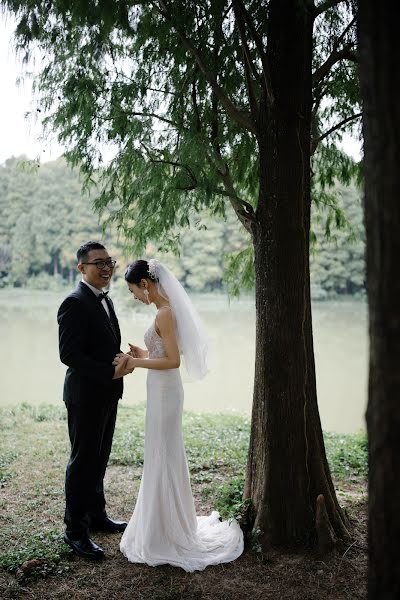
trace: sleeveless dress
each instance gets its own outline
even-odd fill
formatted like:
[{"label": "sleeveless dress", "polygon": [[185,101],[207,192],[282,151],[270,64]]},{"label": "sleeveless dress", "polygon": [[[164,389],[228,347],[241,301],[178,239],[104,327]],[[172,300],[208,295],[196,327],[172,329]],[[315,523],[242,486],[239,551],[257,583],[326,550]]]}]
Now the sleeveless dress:
[{"label": "sleeveless dress", "polygon": [[[184,393],[179,369],[149,370],[147,377],[147,403],[145,425],[144,466],[140,487],[134,511],[120,542],[120,550],[130,562],[147,564],[151,566],[167,564],[179,567],[189,572],[203,569],[210,565],[233,561],[243,553],[243,535],[237,521],[220,521],[218,512],[214,511],[208,516],[196,516],[187,461],[182,434],[182,414]],[[162,339],[157,333],[154,324],[146,332],[144,338],[150,358],[160,358],[166,356]]]}]

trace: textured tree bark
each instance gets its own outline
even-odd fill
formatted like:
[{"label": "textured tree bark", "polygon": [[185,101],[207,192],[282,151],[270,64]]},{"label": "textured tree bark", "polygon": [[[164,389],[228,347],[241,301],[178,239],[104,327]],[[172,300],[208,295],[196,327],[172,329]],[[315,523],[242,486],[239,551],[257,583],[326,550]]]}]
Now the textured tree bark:
[{"label": "textured tree bark", "polygon": [[[272,85],[275,101],[272,107],[265,99],[259,124],[260,170],[260,193],[253,232],[255,252],[256,292],[256,362],[251,437],[244,497],[251,499],[254,512],[253,527],[261,529],[264,545],[309,545],[317,542],[317,538],[328,539],[330,532],[333,546],[337,537],[347,537],[347,521],[338,504],[327,463],[317,404],[311,314],[309,271],[310,185],[311,72],[313,19],[309,3],[296,0],[270,0],[268,47]],[[317,497],[321,495],[320,505],[326,510],[327,518],[320,518],[323,512],[317,510]]]},{"label": "textured tree bark", "polygon": [[367,245],[367,279],[369,306],[370,361],[369,372],[369,393],[367,413],[367,426],[369,441],[369,571],[368,596],[370,600],[381,599],[392,600],[400,598],[400,554],[399,550],[400,526],[400,288],[400,106],[400,39],[398,33],[399,5],[392,0],[380,3],[373,0],[359,0],[359,13],[360,74],[364,116],[363,120],[365,163],[365,214]]}]

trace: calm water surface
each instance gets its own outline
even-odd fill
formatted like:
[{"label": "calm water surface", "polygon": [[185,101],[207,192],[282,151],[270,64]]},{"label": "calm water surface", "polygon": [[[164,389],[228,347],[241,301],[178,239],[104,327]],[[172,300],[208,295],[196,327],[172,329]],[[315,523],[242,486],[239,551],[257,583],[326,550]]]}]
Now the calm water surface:
[{"label": "calm water surface", "polygon": [[[0,291],[0,405],[13,405],[25,401],[33,404],[62,402],[62,390],[65,367],[59,361],[56,315],[58,306],[66,294],[13,289]],[[367,388],[367,317],[366,304],[360,301],[347,300],[313,303],[314,338],[319,406],[323,429],[341,432],[353,432],[363,428]],[[229,301],[224,295],[193,296],[194,302],[205,323],[212,342],[213,355],[208,376],[202,382],[185,383],[185,408],[199,412],[224,412],[233,411],[249,414],[251,410],[254,367],[255,310],[253,299]],[[135,312],[130,296],[112,294],[122,330],[122,349],[127,349],[127,341],[143,346],[143,334],[154,318],[155,309],[141,306]],[[125,379],[126,384],[123,402],[129,404],[145,402],[145,370],[139,369]]]}]

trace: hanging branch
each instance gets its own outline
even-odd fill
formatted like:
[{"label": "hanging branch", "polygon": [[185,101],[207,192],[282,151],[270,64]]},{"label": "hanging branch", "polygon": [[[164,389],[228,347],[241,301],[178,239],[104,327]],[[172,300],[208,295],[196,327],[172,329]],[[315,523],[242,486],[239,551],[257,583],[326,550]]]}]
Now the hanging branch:
[{"label": "hanging branch", "polygon": [[313,154],[316,148],[320,142],[334,132],[353,120],[360,118],[362,116],[362,112],[359,112],[348,117],[344,119],[338,123],[322,134],[312,140],[311,150],[311,154]]},{"label": "hanging branch", "polygon": [[344,39],[346,35],[353,25],[355,25],[357,17],[352,17],[354,18],[350,21],[341,34],[335,41],[333,45],[333,51],[337,51],[340,45]]},{"label": "hanging branch", "polygon": [[227,197],[229,197],[232,206],[238,218],[248,232],[252,234],[252,224],[255,219],[253,208],[249,203],[241,199],[237,194],[229,172],[229,168],[222,156],[220,145],[218,139],[219,124],[218,115],[218,98],[213,94],[212,103],[212,110],[213,118],[211,124],[211,136],[212,146],[217,165],[213,161],[209,156],[209,162],[216,171],[217,174],[221,179],[225,188]]},{"label": "hanging branch", "polygon": [[196,83],[195,74],[193,75],[192,88],[192,93],[191,93],[194,111],[196,119],[196,130],[199,134],[201,130],[201,125],[200,112],[198,107],[197,98]]},{"label": "hanging branch", "polygon": [[317,84],[327,75],[334,64],[343,59],[347,59],[357,63],[358,58],[353,49],[355,44],[354,41],[349,42],[339,51],[339,47],[343,41],[346,35],[356,23],[356,17],[353,18],[334,42],[330,56],[326,60],[313,74],[313,86]]},{"label": "hanging branch", "polygon": [[354,62],[358,62],[358,58],[356,52],[353,51],[354,43],[350,42],[339,51],[334,51],[318,69],[317,68],[312,77],[313,86],[319,83],[330,71],[333,66],[342,59],[346,59]]},{"label": "hanging branch", "polygon": [[128,112],[126,114],[132,117],[134,116],[138,116],[155,118],[170,125],[178,130],[184,128],[182,129],[187,129],[186,127],[180,124],[180,125],[165,117],[160,116],[155,113],[137,112]]},{"label": "hanging branch", "polygon": [[254,122],[257,122],[259,111],[259,106],[254,92],[254,88],[252,78],[252,74],[260,83],[260,77],[255,68],[246,39],[243,17],[241,12],[237,6],[237,2],[234,2],[234,9],[235,19],[237,23],[242,44],[243,56],[243,62],[245,73],[251,114]]},{"label": "hanging branch", "polygon": [[264,45],[262,39],[257,30],[252,19],[241,0],[234,0],[234,5],[236,5],[242,14],[243,18],[249,29],[261,60],[263,71],[266,94],[270,106],[274,105],[274,97],[267,54],[264,49]]},{"label": "hanging branch", "polygon": [[160,6],[154,1],[153,4],[163,17],[170,22],[172,27],[176,30],[184,45],[188,49],[195,59],[200,70],[229,115],[242,127],[250,131],[255,134],[256,130],[254,123],[248,118],[246,114],[239,110],[230,100],[223,89],[218,83],[215,74],[206,66],[206,62],[200,51],[186,34],[183,29],[177,26],[170,13],[166,4],[163,0],[159,0]]},{"label": "hanging branch", "polygon": [[[153,156],[149,148],[145,145],[143,141],[139,141],[140,145],[144,148],[146,154],[149,160],[152,164],[162,164],[171,166],[177,168],[184,169],[188,174],[192,181],[192,183],[185,186],[176,186],[176,189],[188,191],[198,188],[198,183],[197,179],[192,170],[189,166],[181,163],[177,161],[170,160],[162,158],[157,158]],[[153,149],[156,153],[158,151]]]}]

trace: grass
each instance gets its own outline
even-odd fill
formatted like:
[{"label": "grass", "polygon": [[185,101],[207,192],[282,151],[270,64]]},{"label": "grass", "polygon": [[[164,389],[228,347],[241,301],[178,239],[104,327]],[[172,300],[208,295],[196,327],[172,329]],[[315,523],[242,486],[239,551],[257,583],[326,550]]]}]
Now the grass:
[{"label": "grass", "polygon": [[[236,564],[241,574],[235,585],[244,590],[242,596],[233,596],[225,571],[236,577],[235,566],[229,565],[207,569],[203,574],[190,575],[168,566],[156,569],[127,565],[118,550],[118,540],[113,536],[96,537],[112,560],[95,567],[74,557],[62,540],[64,500],[63,481],[69,450],[65,409],[63,405],[33,407],[26,403],[16,407],[0,409],[0,478],[1,484],[0,507],[0,598],[18,598],[26,590],[30,598],[154,598],[174,600],[180,598],[208,598],[257,597],[259,585],[270,585],[265,594],[274,586],[287,593],[281,597],[304,599],[293,591],[286,589],[289,584],[281,579],[280,567],[270,572],[275,559],[263,555],[255,532],[251,548]],[[250,426],[248,418],[235,415],[202,415],[186,413],[184,417],[184,434],[197,512],[203,515],[215,507],[225,519],[239,512],[243,487]],[[143,460],[144,406],[126,407],[121,404],[110,463],[105,480],[109,514],[129,519],[139,486]],[[325,437],[328,458],[341,504],[346,508],[353,521],[357,537],[361,539],[365,534],[364,508],[366,495],[365,480],[367,468],[366,434],[342,435],[328,433]],[[347,553],[345,559],[329,568],[330,591],[337,588],[344,597],[363,598],[354,586],[362,588],[363,556],[358,555],[355,545]],[[289,562],[281,557],[277,564],[285,564],[286,579],[293,580],[293,586],[310,584],[311,571],[317,579],[315,558],[303,557],[300,564],[292,557]],[[14,574],[21,565],[32,559],[38,559],[30,571],[17,580]],[[141,596],[126,578],[128,572],[144,590]],[[254,586],[264,568],[266,579]],[[320,598],[325,598],[323,584],[318,582]],[[360,573],[355,577],[354,566],[358,560]],[[314,598],[309,589],[307,598]]]},{"label": "grass", "polygon": [[8,571],[15,572],[22,565],[33,558],[38,559],[39,564],[36,570],[36,575],[44,576],[55,572],[59,574],[69,570],[69,566],[66,560],[69,556],[69,550],[62,540],[63,537],[59,529],[48,530],[32,533],[28,531],[25,535],[23,541],[19,546],[1,554],[0,557],[0,567]]},{"label": "grass", "polygon": [[367,437],[365,432],[361,432],[351,435],[343,435],[331,433],[325,433],[324,436],[326,451],[332,474],[337,477],[342,479],[357,480],[358,477],[366,478],[368,473],[367,448]]}]

